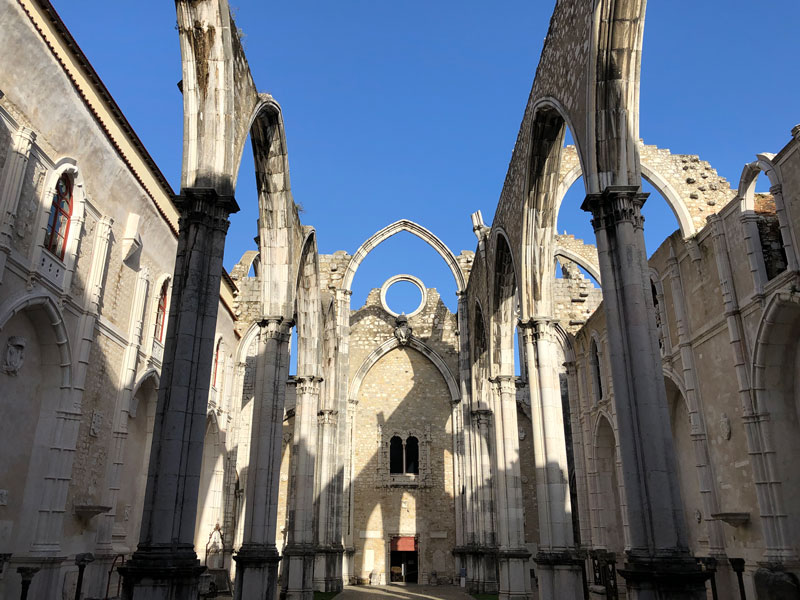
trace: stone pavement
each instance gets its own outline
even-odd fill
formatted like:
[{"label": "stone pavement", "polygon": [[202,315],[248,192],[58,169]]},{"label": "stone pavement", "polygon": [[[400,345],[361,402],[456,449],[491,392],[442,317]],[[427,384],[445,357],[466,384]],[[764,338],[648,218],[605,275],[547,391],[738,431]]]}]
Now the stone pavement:
[{"label": "stone pavement", "polygon": [[403,600],[469,600],[473,598],[460,588],[453,586],[430,586],[409,584],[409,585],[365,586],[345,586],[344,591],[336,596],[334,600],[370,600],[374,598],[393,598]]}]

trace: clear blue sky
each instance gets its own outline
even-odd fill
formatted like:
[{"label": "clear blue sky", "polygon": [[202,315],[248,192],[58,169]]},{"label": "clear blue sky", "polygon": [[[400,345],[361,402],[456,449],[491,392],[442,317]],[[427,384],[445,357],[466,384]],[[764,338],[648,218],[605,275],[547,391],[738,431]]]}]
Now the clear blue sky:
[{"label": "clear blue sky", "polygon": [[[436,2],[408,1],[271,2],[263,0],[233,0],[232,5],[258,89],[272,93],[284,109],[293,194],[304,209],[303,222],[317,227],[320,252],[355,251],[371,233],[400,218],[413,219],[438,234],[455,253],[476,248],[469,215],[479,208],[489,224],[501,189],[554,4],[553,0],[486,2],[440,0]],[[700,154],[736,187],[742,166],[760,152],[777,152],[790,138],[790,129],[800,121],[800,2],[795,0],[753,1],[650,1],[645,31],[641,99],[641,134],[645,141],[681,153]],[[55,6],[175,190],[179,188],[182,144],[182,98],[175,84],[182,78],[173,2],[167,1],[53,0]],[[411,236],[400,234],[368,256],[356,278],[353,307],[361,304],[368,291],[396,273],[409,272],[440,291],[449,307],[455,308],[454,284],[447,268],[432,250]],[[224,261],[229,270],[253,241],[257,211],[251,153],[247,147],[236,195],[242,211],[233,217]],[[650,252],[678,225],[662,200],[653,196],[647,207],[646,235]],[[592,241],[588,217],[577,208],[584,194],[577,190],[565,202],[558,228]],[[399,292],[389,299],[396,309],[412,310],[417,303]]]}]

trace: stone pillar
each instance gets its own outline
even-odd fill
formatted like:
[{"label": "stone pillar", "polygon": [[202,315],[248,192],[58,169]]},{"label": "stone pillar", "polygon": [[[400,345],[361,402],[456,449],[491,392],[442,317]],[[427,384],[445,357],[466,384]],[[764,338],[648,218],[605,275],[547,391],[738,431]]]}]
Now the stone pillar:
[{"label": "stone pillar", "polygon": [[517,414],[515,378],[509,374],[493,378],[494,429],[496,445],[494,455],[497,505],[496,509],[497,521],[499,576],[500,574],[498,600],[528,599],[530,592],[530,581],[526,566],[530,553],[525,546],[524,533],[524,522],[519,455],[519,436]]},{"label": "stone pillar", "polygon": [[337,343],[332,376],[326,380],[326,391],[323,399],[320,403],[319,418],[317,485],[318,500],[316,509],[317,527],[316,554],[314,572],[314,589],[318,591],[336,592],[341,591],[343,583],[342,574],[344,548],[342,533],[343,508],[346,504],[343,492],[345,453],[347,447],[347,394],[350,298],[351,292],[335,288],[336,308],[336,329],[334,333]]},{"label": "stone pillar", "polygon": [[582,561],[575,551],[566,442],[560,384],[556,360],[555,320],[539,317],[519,324],[523,333],[526,361],[531,384],[531,410],[536,472],[536,493],[540,536],[538,552],[535,558],[538,567],[539,599],[573,598],[583,598]]},{"label": "stone pillar", "polygon": [[313,600],[313,575],[315,556],[314,521],[314,475],[317,434],[316,428],[318,416],[321,378],[314,376],[296,376],[297,396],[292,454],[292,463],[290,483],[290,496],[288,506],[288,540],[284,551],[283,580],[283,596],[288,600]]},{"label": "stone pillar", "polygon": [[591,545],[591,511],[589,507],[586,475],[585,471],[587,462],[585,453],[587,448],[591,446],[591,439],[587,440],[585,425],[581,416],[582,408],[581,404],[577,365],[574,361],[569,360],[564,363],[567,371],[567,379],[571,424],[573,439],[580,438],[580,442],[573,442],[574,461],[576,473],[576,495],[578,502],[578,509],[580,528],[579,535],[582,549]]},{"label": "stone pillar", "polygon": [[178,244],[165,349],[150,458],[140,541],[136,552],[123,569],[123,597],[127,600],[193,600],[197,598],[198,578],[203,569],[193,548],[208,399],[224,246],[229,214],[239,209],[233,197],[220,195],[213,189],[190,188],[174,199],[180,214]]},{"label": "stone pillar", "polygon": [[627,518],[630,536],[625,566],[620,572],[626,581],[630,597],[634,599],[689,598],[705,598],[705,578],[688,549],[662,370],[644,241],[641,208],[647,196],[636,186],[609,186],[601,193],[587,196],[582,208],[592,214],[602,278],[603,300],[606,316],[611,367],[619,435],[619,448]]},{"label": "stone pillar", "polygon": [[752,211],[745,211],[740,214],[740,218],[744,235],[746,251],[754,284],[754,291],[757,296],[763,296],[764,292],[764,285],[768,280],[763,255],[758,227],[758,217],[756,213]]},{"label": "stone pillar", "polygon": [[744,326],[736,295],[724,224],[718,214],[707,216],[707,221],[711,224],[714,247],[729,336],[736,375],[746,437],[748,454],[751,458],[756,492],[766,548],[764,558],[768,563],[780,563],[787,559],[795,560],[790,541],[792,537],[785,523],[786,512],[782,509],[780,498],[775,497],[780,484],[774,451],[768,450],[769,438],[764,431],[764,425],[770,416],[762,412],[756,412],[753,401],[749,366],[751,361],[744,335]]},{"label": "stone pillar", "polygon": [[[355,404],[351,407],[348,388],[349,368],[350,304],[352,294],[350,290],[336,288],[334,293],[337,305],[337,328],[336,335],[338,344],[335,379],[336,391],[336,402],[338,413],[337,444],[337,486],[335,513],[336,540],[343,544],[343,553],[338,559],[339,576],[343,583],[348,581],[351,574],[350,570],[354,548],[352,536],[352,481],[353,470],[352,459],[352,427],[355,414]],[[345,561],[344,552],[349,556],[349,560]]]},{"label": "stone pillar", "polygon": [[11,251],[12,243],[11,238],[24,178],[32,148],[36,138],[35,132],[29,128],[23,126],[15,134],[12,143],[12,149],[7,159],[0,181],[0,284],[2,281],[8,256]]},{"label": "stone pillar", "polygon": [[243,543],[235,557],[237,568],[234,597],[238,600],[274,600],[277,596],[277,573],[280,557],[275,546],[285,392],[289,366],[289,345],[292,323],[280,317],[265,317],[259,324],[260,328],[254,392],[254,401],[251,428],[250,453],[245,486],[245,501]]},{"label": "stone pillar", "polygon": [[471,590],[480,593],[498,593],[498,584],[496,574],[496,561],[497,543],[495,527],[495,512],[493,499],[492,456],[492,411],[478,402],[479,408],[472,411],[472,429],[475,435],[472,451],[474,456],[473,468],[475,473],[474,498],[475,528],[472,568],[467,573]]}]

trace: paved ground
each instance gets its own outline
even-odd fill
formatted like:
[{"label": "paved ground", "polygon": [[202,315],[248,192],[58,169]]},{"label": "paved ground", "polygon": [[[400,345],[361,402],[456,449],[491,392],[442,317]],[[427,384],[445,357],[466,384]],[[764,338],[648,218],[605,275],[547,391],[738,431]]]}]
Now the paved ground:
[{"label": "paved ground", "polygon": [[400,600],[472,600],[472,597],[460,588],[453,586],[429,586],[408,584],[408,585],[366,586],[345,586],[344,591],[336,596],[334,600],[359,600],[384,599],[394,598]]}]

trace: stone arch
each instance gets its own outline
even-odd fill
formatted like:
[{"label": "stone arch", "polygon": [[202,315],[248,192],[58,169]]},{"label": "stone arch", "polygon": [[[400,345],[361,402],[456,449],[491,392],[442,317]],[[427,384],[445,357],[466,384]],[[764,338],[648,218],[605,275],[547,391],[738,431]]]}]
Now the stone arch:
[{"label": "stone arch", "polygon": [[741,174],[737,192],[737,196],[740,202],[740,208],[742,212],[755,210],[755,188],[758,177],[762,172],[766,174],[769,179],[771,186],[778,186],[782,185],[782,180],[780,174],[773,161],[775,155],[770,153],[762,153],[757,155],[757,160],[745,165]]},{"label": "stone arch", "polygon": [[593,263],[582,256],[560,245],[556,245],[554,251],[554,257],[556,258],[560,256],[577,264],[585,270],[600,284],[602,283],[598,264]]},{"label": "stone arch", "polygon": [[128,413],[131,418],[137,417],[138,403],[137,393],[142,386],[146,384],[151,378],[154,388],[157,390],[159,386],[160,378],[160,373],[156,368],[150,367],[145,370],[137,379],[132,389],[132,393],[130,396],[130,401],[131,403],[128,409]]},{"label": "stone arch", "polygon": [[619,554],[623,552],[625,545],[624,525],[621,489],[619,483],[619,457],[616,431],[610,414],[602,410],[598,412],[592,430],[592,470],[590,474],[591,488],[590,494],[594,497],[591,507],[597,516],[593,521],[593,546]]},{"label": "stone arch", "polygon": [[[640,158],[641,177],[650,183],[664,199],[673,213],[678,223],[683,239],[690,237],[697,231],[689,209],[679,193],[668,179],[659,173],[657,169]],[[557,215],[564,198],[571,187],[584,172],[579,162],[569,170],[562,174],[554,195]],[[577,150],[566,147],[565,152],[577,152]]]},{"label": "stone arch", "polygon": [[[555,275],[554,252],[558,205],[553,202],[558,183],[567,124],[566,113],[559,102],[551,98],[542,98],[533,107],[533,118],[529,135],[531,139],[527,161],[526,187],[524,196],[523,227],[522,268],[525,276],[520,279],[523,319],[536,311],[542,314],[550,314],[549,286]],[[583,160],[580,149],[576,149],[581,164]]]},{"label": "stone arch", "polygon": [[361,245],[349,262],[342,283],[342,288],[348,291],[352,290],[352,284],[356,271],[366,256],[376,247],[389,238],[404,230],[416,236],[431,246],[442,258],[451,270],[455,280],[458,294],[466,289],[466,282],[463,274],[453,253],[440,239],[427,229],[412,221],[403,219],[391,224],[375,233]]},{"label": "stone arch", "polygon": [[[459,402],[461,398],[458,383],[442,358],[435,350],[416,337],[411,337],[407,346],[419,352],[431,361],[441,374],[445,381],[450,395],[451,402]],[[376,348],[366,357],[353,377],[349,390],[350,402],[355,402],[364,379],[375,364],[385,355],[393,349],[400,347],[400,342],[393,337],[384,342]]]},{"label": "stone arch", "polygon": [[[767,553],[782,559],[797,556],[800,530],[800,508],[797,503],[785,502],[784,498],[796,498],[800,491],[800,477],[797,473],[796,458],[800,452],[800,358],[798,341],[800,337],[800,296],[787,292],[781,292],[770,298],[758,327],[753,355],[752,377],[755,403],[751,410],[746,409],[745,414],[769,415],[769,420],[759,419],[761,439],[764,467],[771,475],[760,478],[757,471],[758,465],[754,465],[754,476],[762,492],[759,496],[762,521],[764,525]],[[772,453],[765,448],[774,448]]]},{"label": "stone arch", "polygon": [[216,524],[222,525],[223,519],[223,492],[226,451],[224,431],[220,428],[216,413],[212,410],[208,413],[203,448],[203,457],[201,466],[195,529],[195,546],[199,558],[209,560],[210,554],[206,556],[206,547],[213,534]]},{"label": "stone arch", "polygon": [[[773,161],[775,155],[768,153],[757,154],[757,160],[744,166],[740,179],[737,195],[740,205],[740,215],[745,231],[745,237],[749,238],[752,251],[751,263],[756,291],[762,290],[766,282],[785,270],[797,270],[799,262],[796,252],[797,245],[787,205],[784,200],[781,174]],[[775,206],[775,216],[771,216],[768,209],[757,210],[755,189],[757,180],[762,172],[766,174],[770,182],[770,193]],[[763,227],[774,230],[775,225],[779,228],[781,246],[773,251],[772,244],[763,238]],[[770,256],[770,262],[765,254]],[[759,243],[755,243],[756,236]]]},{"label": "stone arch", "polygon": [[60,359],[61,389],[66,390],[72,386],[72,362],[69,338],[61,312],[55,300],[47,294],[22,294],[10,298],[0,309],[0,330],[17,314],[23,311],[43,310],[53,334],[53,340],[57,347]]}]

